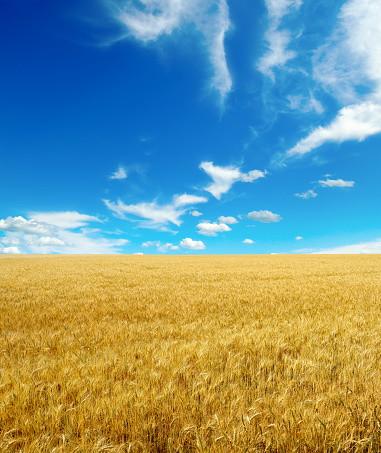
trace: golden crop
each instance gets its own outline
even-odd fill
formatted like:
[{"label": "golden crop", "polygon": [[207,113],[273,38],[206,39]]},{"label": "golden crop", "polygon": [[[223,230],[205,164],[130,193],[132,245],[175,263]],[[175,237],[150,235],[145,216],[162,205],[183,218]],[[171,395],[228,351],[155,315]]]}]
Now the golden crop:
[{"label": "golden crop", "polygon": [[0,262],[0,452],[262,452],[302,452],[381,451],[381,256],[198,256],[158,257],[119,256],[1,256]]}]

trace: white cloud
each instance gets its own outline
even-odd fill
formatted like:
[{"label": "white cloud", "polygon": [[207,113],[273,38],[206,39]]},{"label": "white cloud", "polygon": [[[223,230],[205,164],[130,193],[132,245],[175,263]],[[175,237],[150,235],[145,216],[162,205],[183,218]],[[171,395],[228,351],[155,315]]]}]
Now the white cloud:
[{"label": "white cloud", "polygon": [[21,233],[51,236],[55,234],[56,230],[54,226],[44,223],[40,223],[33,219],[31,220],[27,220],[20,216],[16,217],[8,217],[5,219],[0,219],[0,231],[21,232]]},{"label": "white cloud", "polygon": [[337,187],[342,188],[349,187],[353,187],[355,183],[354,181],[345,181],[341,179],[334,180],[330,179],[326,179],[328,180],[320,180],[319,182],[322,187]]},{"label": "white cloud", "polygon": [[224,45],[225,36],[230,27],[229,13],[226,0],[190,0],[186,1],[172,0],[142,0],[137,2],[128,2],[120,12],[118,19],[127,27],[129,34],[136,39],[145,43],[155,41],[164,35],[171,36],[175,30],[184,30],[186,24],[194,24],[196,29],[205,37],[204,41],[209,53],[210,61],[214,71],[214,75],[211,86],[219,92],[222,101],[230,91],[232,86],[232,81],[227,66]]},{"label": "white cloud", "polygon": [[43,236],[38,238],[35,236],[31,235],[27,235],[25,236],[24,237],[24,243],[28,244],[30,246],[35,246],[40,247],[49,245],[58,246],[64,246],[65,242],[57,238],[53,237]]},{"label": "white cloud", "polygon": [[200,212],[196,210],[192,211],[189,213],[189,214],[195,217],[201,216],[204,215]]},{"label": "white cloud", "polygon": [[242,173],[238,167],[230,166],[222,167],[213,165],[213,162],[202,162],[199,167],[202,169],[212,178],[213,182],[204,188],[204,190],[212,194],[215,198],[220,199],[221,195],[229,191],[233,184],[238,181],[247,182],[252,182],[257,179],[264,177],[266,173],[258,170],[254,170],[247,173]]},{"label": "white cloud", "polygon": [[197,227],[199,229],[198,233],[203,235],[210,236],[217,236],[217,233],[231,231],[230,227],[224,223],[213,223],[205,221],[198,224]]},{"label": "white cloud", "polygon": [[293,194],[296,196],[300,198],[305,199],[313,198],[317,197],[317,193],[316,193],[312,190],[306,190],[308,191],[298,194],[300,193]]},{"label": "white cloud", "polygon": [[[158,242],[159,241],[147,241],[143,243],[142,244],[143,247],[147,247],[156,246]],[[160,242],[159,243],[160,245]]]},{"label": "white cloud", "polygon": [[127,177],[127,173],[125,169],[121,166],[119,166],[118,170],[114,172],[110,177],[109,175],[109,179],[126,179]]},{"label": "white cloud", "polygon": [[144,247],[149,247],[156,246],[159,251],[162,252],[166,252],[169,250],[178,250],[181,248],[178,246],[176,246],[171,243],[167,243],[163,244],[159,241],[149,241],[142,243],[143,248]]},{"label": "white cloud", "polygon": [[174,245],[171,243],[167,243],[165,244],[159,245],[158,248],[159,251],[166,252],[169,250],[178,250],[181,248],[178,246]]},{"label": "white cloud", "polygon": [[193,195],[185,194],[181,195],[174,195],[173,200],[173,204],[175,208],[201,203],[204,203],[208,201],[205,197],[201,197]]},{"label": "white cloud", "polygon": [[381,254],[381,238],[374,241],[355,244],[339,247],[337,247],[317,252],[317,254]]},{"label": "white cloud", "polygon": [[291,34],[288,30],[282,29],[283,30],[278,29],[283,18],[293,10],[297,10],[301,5],[303,1],[295,0],[266,0],[266,6],[268,10],[269,26],[265,34],[265,39],[267,43],[267,52],[258,60],[257,69],[274,81],[274,77],[273,68],[282,67],[291,59],[296,58],[296,52],[287,49],[287,48],[291,41]]},{"label": "white cloud", "polygon": [[140,252],[137,252],[133,253],[133,255],[144,255],[144,253]]},{"label": "white cloud", "polygon": [[0,254],[19,254],[22,252],[18,249],[19,248],[14,246],[8,247],[4,247],[1,243],[0,245]]},{"label": "white cloud", "polygon": [[253,240],[249,239],[246,239],[242,242],[245,244],[254,244],[255,242]]},{"label": "white cloud", "polygon": [[202,241],[195,241],[190,238],[184,238],[180,243],[180,245],[181,247],[195,250],[201,250],[206,248]]},{"label": "white cloud", "polygon": [[298,236],[294,238],[296,239],[294,240],[302,240],[303,238],[304,237]]},{"label": "white cloud", "polygon": [[268,43],[268,49],[264,56],[259,61],[257,65],[258,70],[275,81],[273,70],[274,67],[282,67],[291,59],[296,57],[296,52],[286,49],[291,41],[290,32],[286,30],[278,30],[270,29],[265,33],[265,38]]},{"label": "white cloud", "polygon": [[20,244],[20,240],[18,237],[14,236],[6,236],[8,237],[4,237],[0,238],[0,242],[6,245],[18,245]]},{"label": "white cloud", "polygon": [[381,133],[381,55],[379,43],[381,42],[381,3],[377,0],[348,0],[343,6],[338,17],[338,25],[330,38],[316,53],[314,61],[314,78],[325,90],[330,92],[343,106],[331,123],[323,127],[319,126],[287,152],[286,157],[301,156],[329,142],[335,142],[339,143],[349,140],[355,140],[362,141],[373,135]]},{"label": "white cloud", "polygon": [[226,216],[228,217],[222,216],[221,215],[218,219],[219,222],[221,223],[230,224],[234,224],[238,223],[237,219],[235,217],[231,216]]},{"label": "white cloud", "polygon": [[[77,254],[91,254],[116,253],[120,251],[119,247],[127,244],[129,241],[125,239],[106,239],[102,237],[88,237],[86,233],[82,232],[72,232],[47,223],[40,223],[35,220],[27,220],[20,216],[15,218],[0,219],[0,229],[8,235],[0,241],[4,243],[18,243],[20,247],[11,247],[5,248],[1,245],[2,249],[2,253],[20,253],[20,249],[24,253],[54,253]],[[102,233],[101,231],[98,236]]]},{"label": "white cloud", "polygon": [[64,242],[66,246],[50,244],[44,245],[27,244],[28,250],[33,253],[52,253],[75,254],[114,254],[121,251],[120,247],[126,245],[129,241],[126,239],[108,239],[101,237],[96,238],[90,237],[81,232],[74,232],[66,230],[60,230],[57,235],[57,239]]},{"label": "white cloud", "polygon": [[373,102],[365,102],[358,104],[349,106],[341,109],[336,117],[329,125],[324,127],[320,126],[313,130],[307,137],[300,140],[294,147],[287,151],[286,157],[301,156],[310,152],[328,142],[335,142],[340,143],[349,140],[355,140],[362,141],[369,136],[377,134],[381,132],[381,104],[377,104]]},{"label": "white cloud", "polygon": [[324,88],[332,93],[342,104],[351,104],[362,99],[365,86],[371,89],[371,96],[375,95],[379,98],[381,86],[381,57],[379,47],[381,40],[381,3],[377,0],[350,0],[344,3],[338,16],[338,23],[332,35],[322,47],[317,51],[314,61],[314,77]]},{"label": "white cloud", "polygon": [[179,218],[190,209],[192,204],[204,203],[208,201],[205,197],[201,197],[193,195],[184,194],[182,195],[174,195],[172,202],[165,205],[158,205],[156,200],[150,203],[143,202],[133,205],[127,205],[120,200],[116,203],[107,200],[103,200],[106,205],[117,217],[130,220],[124,216],[130,214],[145,219],[144,221],[140,221],[139,226],[141,227],[165,230],[167,225],[171,223],[177,226],[180,226],[182,222]]},{"label": "white cloud", "polygon": [[252,220],[259,221],[263,223],[267,223],[278,222],[282,219],[279,214],[275,214],[270,211],[266,210],[263,210],[259,211],[253,211],[248,214],[248,218]]},{"label": "white cloud", "polygon": [[304,113],[314,111],[318,114],[322,114],[324,111],[322,104],[314,97],[312,93],[310,93],[309,97],[305,97],[301,95],[296,95],[292,96],[292,95],[286,96],[289,101],[289,105],[290,109],[294,110],[298,110]]},{"label": "white cloud", "polygon": [[28,217],[37,221],[37,222],[50,224],[60,228],[67,229],[73,229],[86,226],[91,222],[103,222],[97,217],[79,213],[75,211],[62,211],[60,212],[32,212],[28,213]]}]

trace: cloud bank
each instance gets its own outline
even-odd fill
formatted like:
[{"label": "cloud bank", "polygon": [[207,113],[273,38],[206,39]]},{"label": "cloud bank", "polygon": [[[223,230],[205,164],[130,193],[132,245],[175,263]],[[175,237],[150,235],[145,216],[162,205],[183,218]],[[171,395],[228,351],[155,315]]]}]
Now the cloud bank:
[{"label": "cloud bank", "polygon": [[[95,229],[95,236],[82,231],[78,232],[70,231],[70,229],[74,229],[83,224],[87,224],[84,219],[99,222],[100,220],[96,217],[74,212],[53,212],[51,213],[39,213],[39,217],[45,219],[51,219],[57,223],[56,225],[45,222],[40,222],[35,219],[26,219],[21,216],[15,217],[9,217],[5,219],[0,219],[0,230],[7,236],[0,238],[0,253],[54,253],[77,254],[104,254],[117,253],[121,250],[118,248],[130,242],[126,239],[111,239],[102,237],[102,230]],[[5,247],[1,244],[17,245],[18,246]]]}]

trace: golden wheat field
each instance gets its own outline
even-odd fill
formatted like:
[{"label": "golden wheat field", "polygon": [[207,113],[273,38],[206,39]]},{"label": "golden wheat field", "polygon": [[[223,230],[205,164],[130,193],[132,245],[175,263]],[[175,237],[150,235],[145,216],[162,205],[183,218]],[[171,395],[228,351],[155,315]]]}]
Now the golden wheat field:
[{"label": "golden wheat field", "polygon": [[302,452],[381,451],[381,256],[376,256],[159,256],[1,256],[0,264],[0,452]]}]

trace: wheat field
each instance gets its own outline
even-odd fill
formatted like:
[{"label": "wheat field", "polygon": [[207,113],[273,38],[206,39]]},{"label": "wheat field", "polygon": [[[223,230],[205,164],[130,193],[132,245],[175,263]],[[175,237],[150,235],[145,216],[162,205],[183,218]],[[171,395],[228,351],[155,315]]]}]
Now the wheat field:
[{"label": "wheat field", "polygon": [[0,256],[0,452],[342,452],[381,452],[381,256],[302,256],[34,256]]}]

